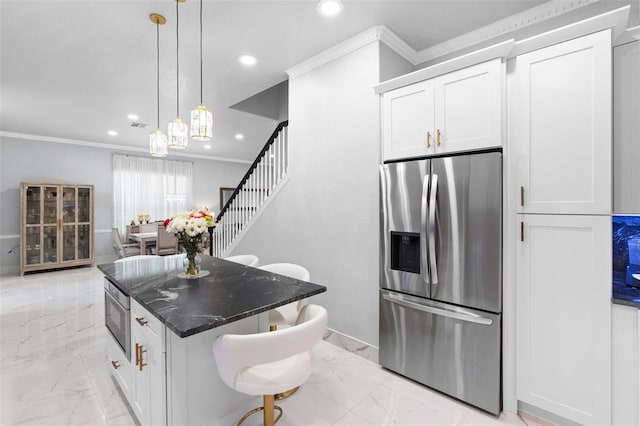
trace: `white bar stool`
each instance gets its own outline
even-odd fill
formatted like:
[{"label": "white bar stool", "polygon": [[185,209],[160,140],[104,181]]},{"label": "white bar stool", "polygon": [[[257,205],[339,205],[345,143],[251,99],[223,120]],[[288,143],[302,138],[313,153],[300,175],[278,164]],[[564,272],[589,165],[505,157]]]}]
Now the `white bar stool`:
[{"label": "white bar stool", "polygon": [[[274,395],[294,387],[298,387],[307,380],[311,373],[311,347],[321,340],[327,326],[328,318],[326,309],[318,305],[309,304],[302,309],[295,325],[291,327],[276,331],[246,335],[227,334],[217,337],[212,345],[218,371],[224,383],[232,389],[246,394],[263,396],[263,406],[250,411],[243,416],[238,423],[239,426],[251,415],[259,411],[263,411],[264,426],[272,426],[283,416],[282,408],[274,405]],[[274,419],[274,410],[280,411],[278,417]]]}]

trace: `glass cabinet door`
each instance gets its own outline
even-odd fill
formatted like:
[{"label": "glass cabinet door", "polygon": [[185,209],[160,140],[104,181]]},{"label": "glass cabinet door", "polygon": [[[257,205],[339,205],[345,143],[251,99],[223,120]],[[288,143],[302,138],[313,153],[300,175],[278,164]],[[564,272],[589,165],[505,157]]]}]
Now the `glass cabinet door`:
[{"label": "glass cabinet door", "polygon": [[77,192],[78,198],[77,206],[78,214],[78,223],[86,223],[90,222],[91,212],[91,193],[89,188],[78,188]]},{"label": "glass cabinet door", "polygon": [[58,245],[57,228],[57,224],[52,225],[47,225],[43,226],[43,241],[42,243],[44,247],[43,255],[43,259],[42,263],[58,263],[58,258],[57,249]]},{"label": "glass cabinet door", "polygon": [[41,226],[28,226],[25,231],[26,235],[26,244],[25,263],[29,265],[41,263]]},{"label": "glass cabinet door", "polygon": [[44,188],[43,213],[43,224],[57,224],[58,208],[58,187],[54,186],[48,186]]},{"label": "glass cabinet door", "polygon": [[41,187],[37,186],[28,186],[26,189],[25,200],[25,204],[26,224],[41,224]]},{"label": "glass cabinet door", "polygon": [[63,187],[62,210],[62,218],[64,223],[74,223],[77,221],[76,214],[76,188],[72,187]]},{"label": "glass cabinet door", "polygon": [[77,232],[77,241],[78,239],[77,248],[77,259],[90,259],[90,233],[91,229],[89,224],[79,224]]},{"label": "glass cabinet door", "polygon": [[70,225],[63,225],[62,248],[63,254],[62,261],[71,261],[76,259],[75,251],[76,231],[76,224]]},{"label": "glass cabinet door", "polygon": [[77,213],[78,217],[77,238],[77,259],[89,259],[91,256],[90,243],[91,245],[91,226],[90,224],[92,208],[91,201],[91,192],[90,188],[82,187],[77,188]]}]

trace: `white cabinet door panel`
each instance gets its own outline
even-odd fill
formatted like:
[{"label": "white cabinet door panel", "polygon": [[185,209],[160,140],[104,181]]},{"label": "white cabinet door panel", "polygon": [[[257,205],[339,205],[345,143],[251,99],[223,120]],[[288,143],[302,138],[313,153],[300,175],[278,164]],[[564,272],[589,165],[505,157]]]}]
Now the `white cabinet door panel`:
[{"label": "white cabinet door panel", "polygon": [[[433,122],[434,118],[433,79],[422,82],[388,92],[383,95],[383,137],[384,159],[387,160],[423,156],[434,152]],[[430,133],[430,141],[427,134]]]},{"label": "white cabinet door panel", "polygon": [[518,56],[515,60],[514,91],[512,95],[513,102],[518,104],[512,117],[513,141],[518,151],[518,185],[524,189],[524,204],[520,209],[524,213],[605,214],[611,213],[611,48],[609,30],[608,30]]},{"label": "white cabinet door panel", "polygon": [[131,389],[131,380],[132,366],[130,362],[111,334],[107,331],[107,361],[109,370],[115,378],[126,397],[130,398],[132,390]]},{"label": "white cabinet door panel", "polygon": [[612,305],[612,424],[616,426],[640,426],[640,318],[640,310],[634,307],[619,305]]},{"label": "white cabinet door panel", "polygon": [[[502,86],[503,82],[502,77],[503,64],[500,58],[444,75],[436,78],[434,86],[435,98],[436,152],[452,152],[497,147],[501,146]],[[440,130],[440,143],[438,144],[438,132]]]},{"label": "white cabinet door panel", "polygon": [[611,422],[611,302],[611,222],[608,216],[521,215],[518,221],[523,223],[523,240],[518,245],[516,259],[517,289],[517,399],[580,424],[606,425]]}]

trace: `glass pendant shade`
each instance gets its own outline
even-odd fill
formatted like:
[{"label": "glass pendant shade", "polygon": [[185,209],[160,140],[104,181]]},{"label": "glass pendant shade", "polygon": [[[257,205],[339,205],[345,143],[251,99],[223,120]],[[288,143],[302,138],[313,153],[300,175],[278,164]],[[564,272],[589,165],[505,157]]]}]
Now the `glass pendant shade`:
[{"label": "glass pendant shade", "polygon": [[151,156],[158,157],[163,157],[168,155],[168,146],[167,135],[163,133],[160,129],[157,129],[149,134],[149,151]]},{"label": "glass pendant shade", "polygon": [[188,134],[188,126],[180,117],[176,117],[175,119],[170,122],[168,126],[168,144],[169,148],[176,149],[183,149],[187,148],[189,135]]},{"label": "glass pendant shade", "polygon": [[212,127],[213,121],[212,114],[202,103],[191,111],[191,137],[196,140],[203,141],[209,141],[212,137]]}]

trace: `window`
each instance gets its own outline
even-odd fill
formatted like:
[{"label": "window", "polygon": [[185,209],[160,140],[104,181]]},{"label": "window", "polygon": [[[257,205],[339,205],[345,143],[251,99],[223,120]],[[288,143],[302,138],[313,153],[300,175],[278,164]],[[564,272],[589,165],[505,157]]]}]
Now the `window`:
[{"label": "window", "polygon": [[120,155],[114,155],[113,160],[114,192],[114,224],[124,236],[128,224],[133,220],[137,221],[139,214],[149,215],[151,221],[158,221],[163,220],[178,212],[189,210],[192,203],[193,164],[191,162],[175,161]]}]

